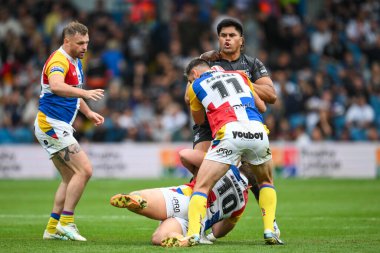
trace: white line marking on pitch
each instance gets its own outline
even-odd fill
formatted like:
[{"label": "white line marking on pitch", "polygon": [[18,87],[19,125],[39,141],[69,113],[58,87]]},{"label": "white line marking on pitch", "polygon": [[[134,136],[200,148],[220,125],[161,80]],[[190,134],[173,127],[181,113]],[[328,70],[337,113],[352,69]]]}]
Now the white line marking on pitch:
[{"label": "white line marking on pitch", "polygon": [[[77,218],[84,219],[113,219],[111,220],[118,219],[128,219],[132,217],[133,217],[133,219],[139,218],[143,219],[147,219],[147,218],[143,216],[130,214],[125,214],[127,215],[98,215],[100,216],[92,215],[76,215]],[[26,218],[24,219],[39,218],[49,218],[49,214],[23,214],[0,214],[0,218],[6,219],[9,218],[16,218],[21,219]]]}]

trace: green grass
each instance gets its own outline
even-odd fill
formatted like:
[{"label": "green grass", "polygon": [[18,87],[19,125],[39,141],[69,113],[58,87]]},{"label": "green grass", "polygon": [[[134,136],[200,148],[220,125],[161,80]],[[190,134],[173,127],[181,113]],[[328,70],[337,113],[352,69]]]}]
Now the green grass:
[{"label": "green grass", "polygon": [[281,232],[281,238],[286,242],[286,246],[267,246],[263,244],[262,233],[262,222],[257,204],[251,194],[250,202],[245,213],[235,229],[226,237],[217,241],[214,245],[180,249],[166,249],[150,245],[150,236],[158,224],[157,222],[109,205],[108,201],[112,194],[146,188],[176,185],[184,181],[176,179],[166,180],[91,180],[76,210],[76,222],[82,233],[89,240],[85,242],[42,241],[42,234],[50,213],[53,197],[58,181],[29,180],[18,181],[0,180],[0,252],[132,252],[273,252],[380,252],[380,181],[376,180],[286,179],[277,180],[278,204],[277,217]]}]

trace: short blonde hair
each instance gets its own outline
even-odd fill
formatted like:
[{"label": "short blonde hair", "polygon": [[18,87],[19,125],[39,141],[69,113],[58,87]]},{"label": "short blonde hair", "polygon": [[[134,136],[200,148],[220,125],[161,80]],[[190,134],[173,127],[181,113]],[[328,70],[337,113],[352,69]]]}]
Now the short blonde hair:
[{"label": "short blonde hair", "polygon": [[81,34],[79,35],[84,35],[88,34],[88,28],[84,25],[76,21],[71,21],[63,30],[62,35],[62,39],[63,39],[69,36],[73,36],[77,33]]}]

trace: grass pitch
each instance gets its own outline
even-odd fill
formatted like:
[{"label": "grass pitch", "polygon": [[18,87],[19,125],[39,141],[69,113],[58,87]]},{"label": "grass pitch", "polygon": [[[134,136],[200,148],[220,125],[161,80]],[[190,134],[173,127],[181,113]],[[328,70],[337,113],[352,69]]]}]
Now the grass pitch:
[{"label": "grass pitch", "polygon": [[278,199],[277,219],[281,230],[281,237],[287,245],[281,246],[265,246],[262,237],[262,222],[258,206],[250,193],[250,202],[241,220],[233,231],[224,238],[218,240],[214,245],[180,249],[167,249],[150,245],[150,237],[158,222],[109,205],[109,198],[116,193],[127,192],[138,189],[177,185],[187,180],[171,179],[163,180],[91,180],[76,210],[76,222],[81,232],[89,241],[85,242],[43,241],[42,236],[51,208],[55,190],[59,181],[29,180],[16,181],[8,180],[0,180],[0,252],[129,252],[240,252],[380,252],[380,180],[285,179],[276,180]]}]

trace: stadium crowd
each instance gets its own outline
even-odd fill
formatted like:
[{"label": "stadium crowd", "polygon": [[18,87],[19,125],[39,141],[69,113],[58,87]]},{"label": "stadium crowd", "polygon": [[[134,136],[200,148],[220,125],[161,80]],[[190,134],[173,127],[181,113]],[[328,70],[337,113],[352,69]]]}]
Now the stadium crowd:
[{"label": "stadium crowd", "polygon": [[105,125],[96,129],[80,114],[74,124],[77,140],[98,142],[145,141],[161,142],[170,141],[191,141],[192,132],[188,109],[183,100],[186,84],[183,74],[184,68],[190,59],[217,47],[216,25],[221,18],[228,16],[238,18],[244,24],[245,54],[259,58],[270,71],[278,96],[277,102],[265,113],[265,121],[271,132],[270,139],[277,141],[292,141],[303,144],[313,141],[333,140],[342,141],[380,141],[380,2],[375,0],[329,0],[317,1],[295,0],[250,0],[192,1],[116,0],[113,10],[105,9],[105,1],[97,1],[94,9],[86,11],[76,6],[74,1],[32,0],[6,0],[1,2],[0,15],[0,143],[35,143],[32,127],[37,111],[42,66],[51,52],[60,47],[62,28],[73,19],[89,26],[90,41],[89,50],[83,63],[85,70],[85,86],[89,88],[104,88],[107,96],[99,103],[89,103],[91,108],[105,116]]}]

